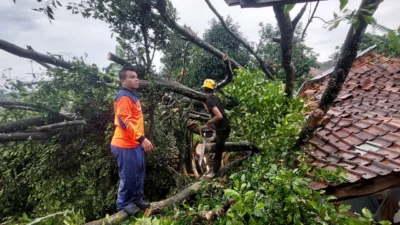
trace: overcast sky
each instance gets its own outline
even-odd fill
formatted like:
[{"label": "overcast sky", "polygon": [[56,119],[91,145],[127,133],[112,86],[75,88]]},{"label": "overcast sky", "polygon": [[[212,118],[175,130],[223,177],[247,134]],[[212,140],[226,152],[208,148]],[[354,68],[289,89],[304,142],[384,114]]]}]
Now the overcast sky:
[{"label": "overcast sky", "polygon": [[[61,54],[66,58],[74,56],[80,57],[89,54],[85,61],[90,64],[95,63],[101,68],[105,67],[110,63],[106,58],[108,52],[114,52],[115,44],[115,37],[111,39],[111,32],[107,24],[99,20],[85,19],[78,15],[73,15],[63,7],[55,11],[55,20],[50,23],[44,14],[30,10],[40,5],[34,0],[17,0],[17,5],[11,0],[0,0],[0,38],[22,47],[30,45],[37,51],[44,53]],[[259,36],[259,22],[276,24],[272,8],[242,9],[238,6],[228,7],[223,0],[211,0],[214,6],[223,17],[229,15],[240,24],[242,33],[251,41],[257,42]],[[335,46],[342,45],[349,26],[342,23],[338,28],[332,31],[323,28],[323,23],[319,20],[314,20],[307,31],[306,44],[314,49],[319,55],[319,60],[325,60],[333,53]],[[191,27],[200,37],[209,25],[209,21],[215,17],[203,0],[172,0],[173,5],[178,10],[181,25],[185,24]],[[21,58],[0,50],[0,76],[3,71],[7,76],[11,75],[12,79],[30,80],[32,76],[26,73],[40,72],[40,66],[27,59]],[[384,0],[375,15],[376,20],[381,24],[394,29],[400,25],[400,0]],[[328,20],[333,18],[333,11],[339,12],[339,0],[320,1],[316,15]],[[350,0],[347,8],[354,9],[360,4],[360,0]],[[297,4],[291,13],[292,17],[301,9],[302,4]],[[157,53],[156,60],[157,69],[161,66],[159,60],[161,55]],[[308,15],[308,10],[301,22],[306,23]],[[0,85],[4,83],[5,78],[0,77]],[[62,0],[64,5],[72,0]],[[9,73],[8,68],[12,68]]]}]

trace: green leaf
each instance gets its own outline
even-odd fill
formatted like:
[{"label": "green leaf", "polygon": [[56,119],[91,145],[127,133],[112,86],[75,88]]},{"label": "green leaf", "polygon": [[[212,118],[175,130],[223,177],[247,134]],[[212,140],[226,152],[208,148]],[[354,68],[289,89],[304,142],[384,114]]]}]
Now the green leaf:
[{"label": "green leaf", "polygon": [[330,31],[337,28],[340,23],[340,21],[336,21],[329,29],[329,31]]},{"label": "green leaf", "polygon": [[348,4],[348,0],[340,0],[340,10],[342,11],[347,4]]},{"label": "green leaf", "polygon": [[227,189],[225,190],[224,191],[225,195],[228,197],[235,197],[240,198],[240,196],[238,192],[232,189]]},{"label": "green leaf", "polygon": [[367,208],[363,208],[362,211],[363,216],[367,218],[368,219],[373,219],[373,215],[372,214]]},{"label": "green leaf", "polygon": [[284,13],[288,13],[294,8],[295,4],[287,4],[286,6],[285,4]]},{"label": "green leaf", "polygon": [[363,13],[363,17],[367,24],[376,24],[376,21],[372,16],[368,15],[364,15]]}]

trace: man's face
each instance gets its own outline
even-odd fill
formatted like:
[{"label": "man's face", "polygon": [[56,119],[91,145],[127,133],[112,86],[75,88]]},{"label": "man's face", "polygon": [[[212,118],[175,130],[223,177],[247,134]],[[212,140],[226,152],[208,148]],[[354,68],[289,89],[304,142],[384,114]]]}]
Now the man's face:
[{"label": "man's face", "polygon": [[127,71],[126,74],[126,79],[122,80],[122,87],[125,88],[132,90],[138,89],[139,87],[139,79],[137,73],[133,71]]}]

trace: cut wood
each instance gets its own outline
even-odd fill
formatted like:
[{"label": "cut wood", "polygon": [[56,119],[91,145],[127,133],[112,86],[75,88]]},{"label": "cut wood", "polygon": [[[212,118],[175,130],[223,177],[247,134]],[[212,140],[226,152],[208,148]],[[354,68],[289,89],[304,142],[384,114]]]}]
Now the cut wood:
[{"label": "cut wood", "polygon": [[[239,152],[248,151],[259,152],[260,150],[255,145],[245,142],[226,142],[225,145],[224,152]],[[205,149],[206,153],[211,153],[215,152],[215,143],[207,143]],[[196,147],[196,154],[200,155],[200,153],[203,147],[203,144],[198,144]]]}]

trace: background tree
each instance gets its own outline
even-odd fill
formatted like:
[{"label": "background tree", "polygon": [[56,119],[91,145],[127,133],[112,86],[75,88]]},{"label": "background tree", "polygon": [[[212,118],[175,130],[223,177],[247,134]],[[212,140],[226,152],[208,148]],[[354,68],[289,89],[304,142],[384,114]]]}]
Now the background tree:
[{"label": "background tree", "polygon": [[363,38],[363,39],[360,44],[360,50],[364,50],[374,45],[378,45],[375,51],[380,54],[384,54],[386,58],[387,57],[400,57],[400,52],[391,45],[392,41],[387,34],[379,35],[374,34],[370,33],[366,33]]},{"label": "background tree", "polygon": [[[196,46],[191,49],[188,65],[188,78],[184,82],[187,86],[199,89],[203,80],[209,78],[219,81],[224,79],[226,75],[225,66],[221,60],[212,55]],[[250,65],[250,54],[238,41],[231,36],[217,20],[213,19],[209,22],[210,26],[205,32],[203,36],[203,40],[227,54],[241,65],[246,66]],[[243,39],[246,40],[241,32],[239,31],[240,27],[238,23],[234,23],[231,17],[228,16],[225,22],[228,28],[234,33]]]}]

